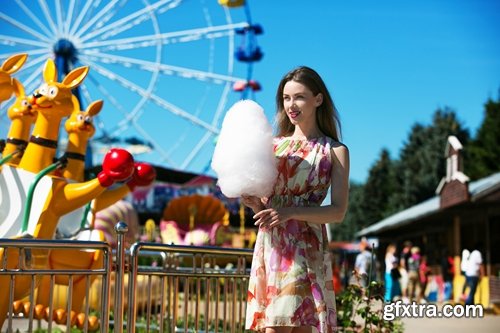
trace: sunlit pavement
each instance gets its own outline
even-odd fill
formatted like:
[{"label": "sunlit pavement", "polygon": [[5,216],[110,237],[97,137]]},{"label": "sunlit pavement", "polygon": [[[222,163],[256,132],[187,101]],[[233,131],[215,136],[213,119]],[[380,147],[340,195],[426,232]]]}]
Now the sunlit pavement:
[{"label": "sunlit pavement", "polygon": [[500,332],[500,315],[487,314],[482,318],[400,318],[404,325],[404,333],[419,333],[423,332],[428,333],[445,333],[450,332],[457,333],[469,333],[473,332],[482,333],[496,333]]}]

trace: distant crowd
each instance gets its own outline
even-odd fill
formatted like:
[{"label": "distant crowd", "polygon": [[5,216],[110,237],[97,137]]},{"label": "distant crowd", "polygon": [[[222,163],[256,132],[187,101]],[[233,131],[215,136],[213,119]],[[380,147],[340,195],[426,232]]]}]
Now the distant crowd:
[{"label": "distant crowd", "polygon": [[460,272],[455,272],[453,257],[445,255],[433,261],[441,264],[438,272],[433,272],[429,266],[427,256],[422,252],[420,247],[413,244],[409,241],[405,241],[400,252],[398,252],[396,244],[389,244],[386,248],[384,260],[380,262],[376,257],[366,240],[362,239],[359,244],[360,251],[355,260],[354,267],[356,280],[350,283],[358,283],[365,287],[369,281],[384,280],[384,301],[389,302],[400,299],[405,303],[415,302],[420,303],[439,300],[444,301],[453,299],[452,281],[455,273],[464,275],[466,280],[459,298],[466,304],[474,304],[474,296],[480,279],[484,274],[483,261],[480,242],[472,250],[464,249],[462,253]]}]

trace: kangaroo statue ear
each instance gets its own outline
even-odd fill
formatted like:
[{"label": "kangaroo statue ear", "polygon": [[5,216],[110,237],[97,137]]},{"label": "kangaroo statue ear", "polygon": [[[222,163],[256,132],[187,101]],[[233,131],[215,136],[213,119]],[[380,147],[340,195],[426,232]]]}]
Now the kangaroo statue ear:
[{"label": "kangaroo statue ear", "polygon": [[43,71],[43,77],[45,82],[49,83],[50,82],[57,82],[57,69],[53,60],[48,58]]},{"label": "kangaroo statue ear", "polygon": [[89,68],[88,66],[84,66],[82,67],[76,68],[66,75],[62,82],[62,83],[66,88],[73,89],[80,85],[88,74]]},{"label": "kangaroo statue ear", "polygon": [[17,98],[24,96],[25,96],[25,90],[23,85],[17,79],[13,78],[12,80],[14,89],[14,94],[15,94]]},{"label": "kangaroo statue ear", "polygon": [[2,70],[7,73],[10,74],[17,72],[24,64],[27,59],[28,55],[26,53],[22,53],[20,54],[14,55],[5,60],[1,67]]},{"label": "kangaroo statue ear", "polygon": [[103,100],[96,100],[89,105],[87,109],[87,113],[91,116],[94,116],[98,114],[101,110],[103,106]]}]

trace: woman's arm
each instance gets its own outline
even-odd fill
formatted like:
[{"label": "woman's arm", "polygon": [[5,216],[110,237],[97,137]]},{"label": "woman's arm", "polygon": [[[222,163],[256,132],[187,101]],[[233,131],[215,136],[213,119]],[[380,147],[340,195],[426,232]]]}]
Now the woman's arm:
[{"label": "woman's arm", "polygon": [[349,152],[346,146],[341,145],[332,148],[331,200],[331,205],[316,207],[285,207],[277,209],[272,208],[260,210],[254,217],[256,220],[255,225],[265,227],[272,227],[291,219],[302,220],[307,222],[320,224],[331,223],[341,223],[347,210],[349,191]]}]

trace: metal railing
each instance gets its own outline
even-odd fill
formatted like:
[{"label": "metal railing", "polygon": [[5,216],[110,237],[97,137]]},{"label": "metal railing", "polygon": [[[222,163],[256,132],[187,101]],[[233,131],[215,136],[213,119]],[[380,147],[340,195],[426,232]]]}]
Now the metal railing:
[{"label": "metal railing", "polygon": [[[47,328],[50,333],[57,320],[59,325],[64,321],[66,325],[66,332],[70,331],[76,319],[76,314],[71,308],[74,284],[78,280],[84,283],[85,291],[84,312],[85,318],[82,328],[85,332],[89,330],[89,324],[87,320],[90,316],[89,292],[92,280],[99,276],[101,283],[100,293],[101,303],[100,309],[96,309],[100,314],[100,332],[108,332],[109,297],[112,257],[111,247],[106,242],[87,241],[50,240],[28,239],[0,239],[0,248],[2,252],[0,266],[0,276],[1,282],[0,301],[8,309],[6,332],[14,332],[13,319],[17,316],[17,312],[24,313],[23,317],[27,319],[27,329],[30,333],[34,328],[34,322],[43,318],[47,321]],[[76,255],[81,251],[90,252],[101,251],[103,259],[100,266],[92,269],[66,268],[54,269],[49,266],[49,257],[53,251],[65,251]],[[57,315],[54,297],[57,282],[61,279],[67,281],[67,294],[66,306],[63,312]],[[47,303],[43,304],[45,313],[40,314],[36,303],[42,292],[46,292],[49,296]],[[37,290],[43,279],[48,280],[48,290]],[[16,301],[21,303],[22,311],[17,311],[14,307]]]},{"label": "metal railing", "polygon": [[[0,277],[9,282],[9,287],[0,286],[0,301],[6,298],[9,306],[4,331],[13,332],[13,319],[19,317],[14,308],[20,294],[16,283],[24,283],[27,287],[22,296],[29,309],[22,317],[27,324],[27,330],[31,331],[37,326],[51,332],[54,327],[70,332],[76,325],[75,314],[79,311],[71,311],[73,287],[75,280],[85,283],[85,300],[82,307],[86,319],[94,313],[100,318],[99,332],[107,332],[111,327],[114,332],[208,332],[243,332],[244,328],[247,287],[252,251],[247,249],[183,246],[139,242],[126,249],[124,239],[127,228],[126,224],[120,222],[114,227],[117,234],[117,247],[114,252],[106,242],[21,239],[0,239],[0,249],[4,250],[3,261],[0,265]],[[102,263],[97,267],[86,269],[68,267],[64,269],[49,267],[48,259],[52,251],[82,251],[87,252],[102,251]],[[64,310],[67,314],[62,325],[59,317],[47,315],[56,309],[54,298],[56,286],[62,280],[66,281],[67,287]],[[37,316],[37,300],[42,291],[38,290],[42,279],[48,280],[49,299],[44,320]],[[78,326],[84,333],[93,329],[85,318],[84,324]],[[4,290],[9,292],[8,299],[3,294]],[[19,275],[29,282],[19,280]],[[15,263],[11,259],[15,252]]]}]

